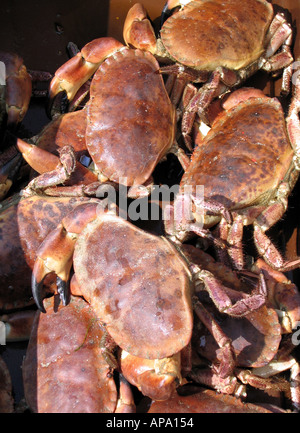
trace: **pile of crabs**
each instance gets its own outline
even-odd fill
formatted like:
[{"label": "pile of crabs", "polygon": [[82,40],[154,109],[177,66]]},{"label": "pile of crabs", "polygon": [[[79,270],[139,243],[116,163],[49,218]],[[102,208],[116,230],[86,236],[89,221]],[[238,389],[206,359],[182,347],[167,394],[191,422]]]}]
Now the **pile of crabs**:
[{"label": "pile of crabs", "polygon": [[[26,405],[33,412],[292,412],[300,410],[300,369],[296,354],[300,309],[300,291],[288,277],[290,271],[300,267],[300,257],[287,261],[267,232],[284,216],[300,171],[300,79],[293,56],[294,32],[283,11],[276,12],[266,0],[246,0],[240,8],[240,0],[183,2],[168,0],[157,36],[142,4],[137,3],[129,11],[124,24],[124,45],[110,36],[92,41],[76,52],[53,76],[49,85],[47,110],[51,119],[38,135],[25,139],[18,138],[18,124],[22,121],[31,97],[31,76],[18,56],[0,55],[6,66],[6,101],[2,100],[2,122],[14,143],[1,152],[2,197],[0,221],[1,247],[1,320],[6,322],[10,339],[21,330],[30,337],[22,368]],[[157,201],[160,221],[137,221],[127,209],[153,204],[151,193],[165,182],[179,187],[169,202]],[[281,97],[273,97],[246,83],[260,71],[281,81]],[[3,365],[0,403],[2,412],[15,411],[9,376]],[[21,192],[9,193],[12,176],[21,164],[25,174]]]}]

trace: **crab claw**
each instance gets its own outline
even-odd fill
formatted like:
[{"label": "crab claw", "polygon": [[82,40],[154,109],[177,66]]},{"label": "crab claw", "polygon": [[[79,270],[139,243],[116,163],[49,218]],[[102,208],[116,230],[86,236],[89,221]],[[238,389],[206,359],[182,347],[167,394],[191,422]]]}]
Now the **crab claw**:
[{"label": "crab claw", "polygon": [[[45,279],[46,275],[38,282],[34,274],[32,274],[32,291],[33,297],[38,308],[41,312],[46,313],[46,311],[43,305],[43,301],[44,297],[42,292],[44,279]],[[57,290],[64,306],[66,306],[70,301],[71,294],[70,293],[69,282],[67,281],[63,281],[61,278],[57,277]]]},{"label": "crab claw", "polygon": [[8,119],[7,120],[8,125],[12,126],[16,125],[22,121],[28,109],[32,92],[32,83],[31,78],[26,68],[23,63],[23,59],[14,53],[10,53],[0,52],[0,60],[5,64],[6,70],[6,103]]},{"label": "crab claw", "polygon": [[73,262],[73,256],[75,244],[79,235],[87,223],[95,219],[99,210],[99,202],[97,202],[85,203],[79,206],[69,215],[62,219],[62,222],[48,235],[40,246],[37,252],[37,258],[34,265],[32,273],[32,293],[37,306],[42,312],[46,312],[42,302],[45,297],[43,290],[43,282],[46,276],[53,272],[57,275],[57,290],[64,305],[68,303],[70,299],[70,289],[69,287],[70,273]]},{"label": "crab claw", "polygon": [[17,142],[17,146],[19,150],[22,154],[27,163],[36,171],[40,173],[48,172],[55,169],[59,162],[59,157],[43,149],[31,144],[26,142],[18,137]]},{"label": "crab claw", "polygon": [[57,95],[61,92],[65,92],[68,101],[71,101],[75,96],[80,87],[92,76],[102,62],[110,55],[117,50],[123,47],[123,44],[110,37],[106,37],[93,40],[84,46],[82,50],[69,60],[56,71],[55,75],[50,84],[49,91],[50,104],[52,104]]},{"label": "crab claw", "polygon": [[[64,146],[58,150],[60,157],[57,156],[35,145],[30,144],[18,138],[17,142],[18,150],[22,153],[23,157],[32,168],[40,174],[31,181],[23,191],[23,195],[32,195],[37,189],[42,190],[47,194],[51,195],[51,188],[61,184],[76,188],[75,185],[78,185],[80,191],[80,185],[91,185],[98,180],[98,176],[77,161],[75,152],[72,146]],[[63,195],[63,191],[60,192],[57,187],[53,194]],[[73,193],[70,191],[64,190],[68,195]]]},{"label": "crab claw", "polygon": [[43,300],[46,296],[43,292],[43,284],[45,277],[54,271],[57,277],[57,290],[64,305],[68,304],[70,298],[69,279],[72,262],[72,258],[76,236],[70,235],[61,223],[54,231],[50,233],[40,247],[38,251],[32,274],[32,293],[37,306],[44,314],[46,311],[43,305]]},{"label": "crab claw", "polygon": [[143,50],[150,51],[153,55],[156,51],[156,37],[152,26],[147,16],[147,12],[144,6],[139,3],[137,3],[129,10],[124,23],[123,32],[123,36],[124,40],[128,46],[134,47]]},{"label": "crab claw", "polygon": [[43,283],[45,276],[39,282],[34,274],[32,274],[32,278],[31,283],[33,297],[36,304],[38,308],[41,312],[46,313],[46,311],[43,305],[43,301],[44,297],[42,293]]}]

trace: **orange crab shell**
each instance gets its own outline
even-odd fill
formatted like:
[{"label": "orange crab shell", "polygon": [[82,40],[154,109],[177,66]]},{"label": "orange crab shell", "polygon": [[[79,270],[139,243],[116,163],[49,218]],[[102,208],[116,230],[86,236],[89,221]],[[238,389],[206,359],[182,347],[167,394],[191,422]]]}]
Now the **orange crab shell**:
[{"label": "orange crab shell", "polygon": [[175,60],[187,66],[202,70],[213,70],[220,65],[232,69],[240,69],[252,63],[263,53],[265,46],[265,37],[273,16],[273,9],[271,4],[263,0],[251,0],[243,2],[242,6],[240,0],[218,0],[210,1],[200,0],[189,3],[182,9],[170,17],[164,24],[161,30],[161,39],[166,49]]},{"label": "orange crab shell", "polygon": [[87,107],[87,118],[86,141],[88,150],[95,164],[104,176],[113,181],[117,182],[122,178],[127,178],[127,185],[141,185],[150,177],[156,165],[169,150],[174,142],[175,130],[175,110],[167,94],[162,77],[159,73],[159,64],[151,54],[140,50],[132,50],[124,47],[102,63],[93,78],[90,89],[90,100]]},{"label": "orange crab shell", "polygon": [[88,224],[77,240],[73,258],[75,274],[84,297],[91,304],[100,320],[104,322],[109,333],[118,346],[135,356],[152,359],[168,357],[182,350],[190,341],[193,327],[193,318],[191,304],[191,287],[190,274],[185,262],[173,245],[164,239],[141,230],[123,219],[109,215],[105,215]]}]

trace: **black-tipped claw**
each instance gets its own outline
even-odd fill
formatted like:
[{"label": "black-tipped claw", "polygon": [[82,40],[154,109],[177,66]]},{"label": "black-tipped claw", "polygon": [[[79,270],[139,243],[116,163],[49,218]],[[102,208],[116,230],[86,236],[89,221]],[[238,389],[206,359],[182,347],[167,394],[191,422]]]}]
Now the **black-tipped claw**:
[{"label": "black-tipped claw", "polygon": [[172,13],[169,8],[168,6],[168,2],[166,2],[164,6],[161,14],[160,23],[160,27],[162,27],[165,21],[170,17]]},{"label": "black-tipped claw", "polygon": [[64,306],[66,306],[70,301],[70,295],[71,297],[70,291],[70,287],[69,282],[67,282],[63,280],[59,277],[57,277],[57,289],[61,300]]},{"label": "black-tipped claw", "polygon": [[41,312],[46,313],[46,311],[43,305],[43,299],[44,299],[42,291],[44,278],[39,282],[38,283],[34,275],[32,275],[32,282],[31,280],[32,291],[33,297],[38,308]]},{"label": "black-tipped claw", "polygon": [[47,108],[47,112],[48,116],[52,119],[58,115],[65,113],[68,111],[69,102],[66,91],[64,90],[58,93],[49,103]]}]

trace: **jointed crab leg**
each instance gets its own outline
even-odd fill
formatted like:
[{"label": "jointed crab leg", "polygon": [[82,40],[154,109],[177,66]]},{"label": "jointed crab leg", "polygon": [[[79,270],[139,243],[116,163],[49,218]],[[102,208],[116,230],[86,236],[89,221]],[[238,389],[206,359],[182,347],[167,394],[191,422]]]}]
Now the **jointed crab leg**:
[{"label": "jointed crab leg", "polygon": [[[264,278],[262,274],[260,276],[258,293],[250,296],[244,295],[239,292],[232,291],[225,287],[208,271],[200,270],[197,265],[191,264],[191,268],[195,279],[202,281],[212,300],[220,312],[227,314],[234,317],[241,317],[248,314],[264,305],[267,297],[267,291]],[[233,305],[232,300],[235,296],[237,299]]]},{"label": "jointed crab leg", "polygon": [[[89,195],[90,184],[93,186],[93,192],[99,186],[98,177],[92,172],[77,161],[74,150],[72,146],[64,146],[59,151],[59,157],[37,146],[29,144],[18,138],[17,145],[24,158],[30,165],[36,171],[41,174],[32,180],[23,191],[23,195],[32,195],[38,190],[42,190],[48,195],[68,196]],[[61,189],[56,185],[65,184],[69,185]]]}]

